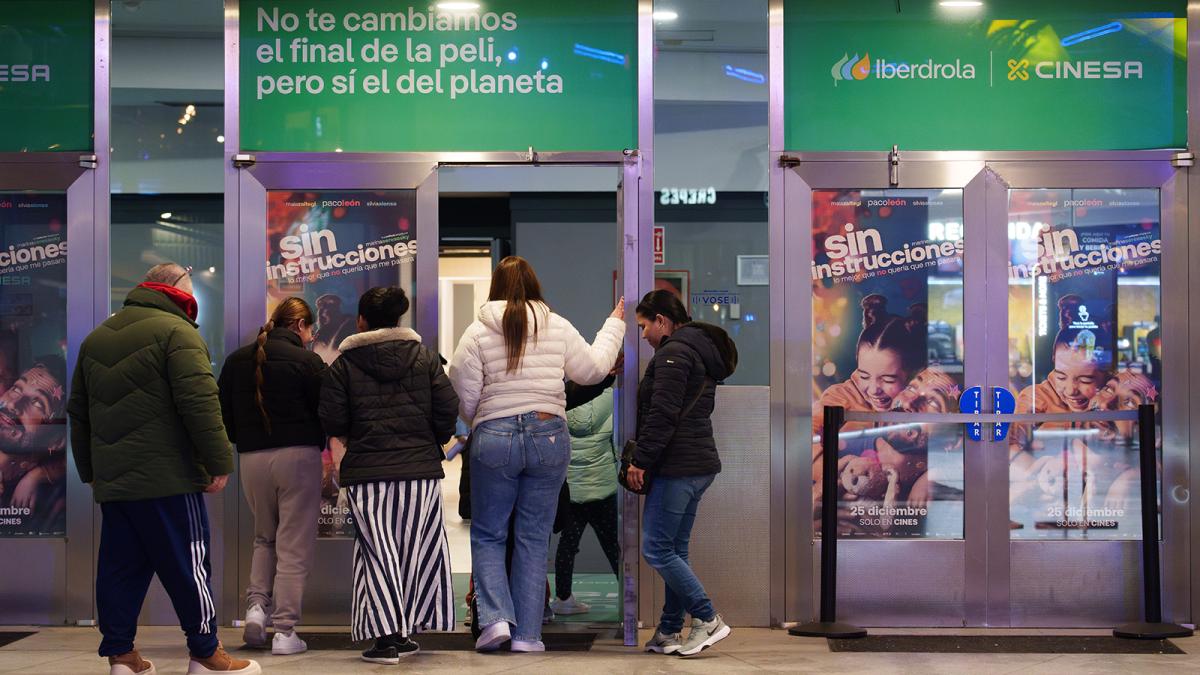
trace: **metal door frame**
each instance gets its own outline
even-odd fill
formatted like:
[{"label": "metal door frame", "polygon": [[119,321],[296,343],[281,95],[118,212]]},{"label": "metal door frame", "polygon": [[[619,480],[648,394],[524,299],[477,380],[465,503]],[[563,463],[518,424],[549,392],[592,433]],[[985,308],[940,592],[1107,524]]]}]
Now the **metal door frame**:
[{"label": "metal door frame", "polygon": [[[1007,251],[1007,189],[1028,187],[1093,188],[1159,188],[1163,244],[1161,279],[1163,288],[1184,288],[1188,282],[1188,257],[1165,252],[1188,250],[1186,174],[1174,168],[1175,151],[1101,153],[907,153],[899,169],[899,185],[892,185],[887,153],[812,153],[778,157],[783,208],[774,210],[772,235],[784,238],[782,256],[790,263],[782,281],[785,308],[780,352],[785,368],[773,367],[773,386],[772,427],[783,435],[786,508],[782,520],[787,539],[783,554],[788,620],[805,620],[815,612],[818,551],[809,509],[812,493],[808,472],[811,462],[811,290],[807,270],[812,259],[811,200],[813,189],[832,188],[886,189],[964,188],[964,381],[967,386],[1007,382],[1007,263],[996,251]],[[880,541],[842,541],[846,560],[877,557],[894,565],[898,556],[913,556],[927,566],[961,546],[963,563],[962,620],[956,625],[953,615],[930,615],[927,625],[1005,626],[1022,623],[1011,616],[1011,560],[1014,550],[1044,553],[1051,560],[1065,551],[1051,547],[1072,543],[1075,555],[1135,557],[1137,542],[1014,542],[1009,543],[1007,451],[1001,443],[965,441],[964,478],[967,484],[963,541],[889,541],[886,555]],[[1190,506],[1186,497],[1189,484],[1187,367],[1165,372],[1163,412],[1165,496],[1163,507],[1163,537],[1166,616],[1181,621],[1190,616]],[[1188,297],[1161,295],[1164,339],[1163,362],[1188,363]],[[874,625],[905,625],[909,616],[884,613],[857,619]],[[988,317],[983,307],[1004,307],[1002,317]],[[988,348],[1000,336],[1005,348]],[[786,396],[773,391],[781,379]]]},{"label": "metal door frame", "polygon": [[[819,543],[815,541],[811,514],[812,418],[812,322],[810,264],[812,257],[812,191],[837,188],[886,189],[959,189],[963,190],[964,261],[982,261],[964,264],[963,288],[982,287],[986,252],[983,246],[984,161],[975,155],[944,162],[911,162],[903,164],[901,185],[891,185],[889,161],[851,161],[827,154],[788,157],[783,179],[783,216],[786,224],[783,256],[789,265],[773,264],[772,269],[784,269],[785,308],[784,347],[781,356],[786,369],[784,411],[773,405],[771,425],[784,427],[787,517],[793,521],[787,528],[788,599],[800,602],[788,619],[804,621],[814,609],[819,593]],[[861,618],[871,625],[910,625],[925,599],[929,625],[951,627],[976,622],[986,606],[986,579],[983,575],[987,542],[972,533],[985,531],[981,518],[985,516],[982,491],[967,491],[964,506],[964,538],[960,540],[902,540],[888,542],[843,540],[838,544],[844,560],[868,561],[877,558],[880,565],[920,565],[943,568],[947,574],[963,574],[961,589],[936,574],[929,575],[925,589],[919,580],[906,585],[905,592],[912,594],[897,613]],[[964,381],[981,381],[984,374],[982,358],[984,333],[981,304],[964,300]],[[967,440],[964,447],[964,482],[977,485],[986,475],[979,443]],[[778,384],[772,379],[773,398]]]},{"label": "metal door frame", "polygon": [[[269,190],[416,190],[416,229],[425,255],[416,255],[415,329],[427,344],[438,344],[438,257],[429,253],[438,251],[438,169],[443,166],[467,166],[528,165],[518,153],[490,153],[486,159],[475,153],[465,162],[462,153],[410,154],[400,157],[347,154],[328,155],[264,154],[237,157],[237,218],[226,227],[226,266],[225,339],[228,352],[249,341],[264,320],[266,241],[264,231]],[[619,286],[636,292],[638,276],[624,272],[630,257],[641,254],[628,230],[639,226],[640,161],[637,152],[556,154],[550,161],[538,161],[539,166],[607,166],[619,171],[617,223],[623,238]],[[236,535],[214,535],[226,543],[223,594],[228,607],[239,607],[252,555],[253,527],[250,511],[245,506],[239,489],[226,491],[221,508],[227,513],[236,514]],[[345,578],[350,539],[319,539],[312,578]],[[313,624],[342,624],[346,618],[328,607],[343,607],[345,598],[338,588],[327,599],[320,585],[308,584],[306,618]],[[628,410],[637,404],[624,395],[618,417],[619,434],[633,434]],[[629,577],[624,589],[626,614],[636,607],[636,577]],[[637,362],[630,359],[622,383],[637,382]],[[629,537],[629,527],[623,527],[622,542],[635,541],[627,566],[637,560],[636,535]],[[637,514],[636,498],[627,500],[622,514],[628,524],[629,513]],[[625,344],[629,349],[631,335],[636,350],[637,330],[627,330]],[[213,523],[229,523],[231,518],[214,515]],[[328,548],[344,549],[336,555],[322,554]]]},{"label": "metal door frame", "polygon": [[[60,625],[68,621],[90,621],[93,615],[94,532],[99,516],[89,486],[80,482],[68,439],[66,483],[66,533],[59,537],[16,537],[3,539],[6,574],[0,575],[0,593],[13,601],[0,604],[0,622],[11,624]],[[0,154],[0,192],[26,191],[65,194],[67,202],[67,242],[71,245],[66,262],[67,288],[65,303],[68,381],[74,368],[79,346],[95,324],[100,294],[93,291],[97,277],[104,273],[103,302],[108,305],[107,257],[100,262],[93,254],[99,244],[93,225],[97,177],[95,171],[85,167],[78,153],[48,154]],[[31,564],[48,571],[56,583],[48,587],[31,584],[18,572]]]}]

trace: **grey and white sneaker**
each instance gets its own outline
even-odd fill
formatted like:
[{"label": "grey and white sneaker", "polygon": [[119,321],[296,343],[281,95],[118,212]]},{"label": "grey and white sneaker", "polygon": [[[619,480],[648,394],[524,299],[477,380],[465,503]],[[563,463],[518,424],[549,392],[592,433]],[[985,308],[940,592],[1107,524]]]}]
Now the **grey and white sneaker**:
[{"label": "grey and white sneaker", "polygon": [[682,647],[681,635],[678,633],[667,635],[656,629],[655,633],[650,640],[646,643],[644,648],[646,652],[651,652],[668,655],[677,653]]},{"label": "grey and white sneaker", "polygon": [[714,645],[731,634],[731,628],[718,615],[708,622],[695,621],[688,637],[678,652],[679,656],[693,656]]}]

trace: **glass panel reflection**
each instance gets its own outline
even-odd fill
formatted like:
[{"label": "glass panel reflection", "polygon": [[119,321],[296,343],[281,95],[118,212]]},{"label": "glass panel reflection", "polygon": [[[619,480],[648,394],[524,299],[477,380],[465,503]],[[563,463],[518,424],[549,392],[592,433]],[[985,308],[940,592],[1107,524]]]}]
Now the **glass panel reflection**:
[{"label": "glass panel reflection", "polygon": [[[1161,248],[1159,194],[1155,189],[1022,189],[1009,191],[1009,384],[1017,394],[1017,413],[1079,413],[1098,410],[1136,410],[1139,404],[1158,402],[1162,374],[1159,322]],[[1011,524],[1014,539],[1120,539],[1141,537],[1135,422],[1055,421],[1034,425],[1014,425],[1009,438]]]}]

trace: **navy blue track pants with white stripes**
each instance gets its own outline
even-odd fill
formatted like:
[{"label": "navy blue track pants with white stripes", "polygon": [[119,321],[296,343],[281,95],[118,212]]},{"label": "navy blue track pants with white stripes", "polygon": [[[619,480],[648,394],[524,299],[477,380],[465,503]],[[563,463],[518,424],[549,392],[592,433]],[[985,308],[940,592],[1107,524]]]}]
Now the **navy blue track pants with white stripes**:
[{"label": "navy blue track pants with white stripes", "polygon": [[139,615],[152,577],[156,574],[171,600],[193,657],[208,658],[218,646],[216,617],[212,591],[209,552],[210,531],[206,507],[201,494],[196,493],[134,501],[101,503],[102,523],[96,586],[99,627],[103,636],[99,656],[119,655],[133,650]]}]

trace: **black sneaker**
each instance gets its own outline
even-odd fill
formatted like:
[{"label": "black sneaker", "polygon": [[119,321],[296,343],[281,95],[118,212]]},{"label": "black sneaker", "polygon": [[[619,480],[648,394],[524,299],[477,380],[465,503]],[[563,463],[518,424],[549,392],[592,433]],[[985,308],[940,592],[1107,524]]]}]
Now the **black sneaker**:
[{"label": "black sneaker", "polygon": [[374,646],[360,654],[363,661],[379,664],[396,665],[401,658],[418,653],[420,649],[418,644],[410,639],[397,636],[389,636],[377,639]]}]

